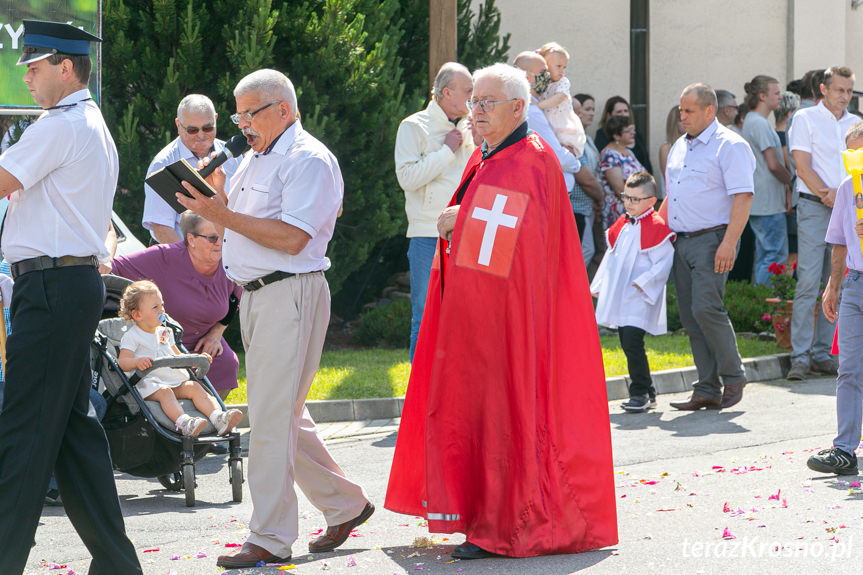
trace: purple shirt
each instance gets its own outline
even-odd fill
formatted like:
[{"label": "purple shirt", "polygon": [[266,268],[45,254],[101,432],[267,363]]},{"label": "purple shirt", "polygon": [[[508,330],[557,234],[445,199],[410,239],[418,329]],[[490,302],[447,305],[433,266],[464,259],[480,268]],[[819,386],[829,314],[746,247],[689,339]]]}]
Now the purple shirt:
[{"label": "purple shirt", "polygon": [[[114,259],[112,273],[133,280],[149,279],[157,285],[162,293],[166,312],[184,328],[183,343],[191,352],[199,339],[227,314],[229,298],[232,293],[239,298],[243,290],[227,278],[221,264],[212,276],[201,275],[194,267],[184,242],[155,245],[141,251]],[[223,349],[222,356],[214,357],[208,376],[215,389],[229,389],[237,387],[238,359],[223,337],[221,341]]]},{"label": "purple shirt", "polygon": [[857,214],[854,205],[854,193],[852,176],[848,176],[842,181],[837,190],[836,197],[826,235],[825,241],[831,244],[847,246],[846,266],[859,272],[863,272],[863,250],[861,250],[861,242],[855,231],[855,225],[857,221]]}]

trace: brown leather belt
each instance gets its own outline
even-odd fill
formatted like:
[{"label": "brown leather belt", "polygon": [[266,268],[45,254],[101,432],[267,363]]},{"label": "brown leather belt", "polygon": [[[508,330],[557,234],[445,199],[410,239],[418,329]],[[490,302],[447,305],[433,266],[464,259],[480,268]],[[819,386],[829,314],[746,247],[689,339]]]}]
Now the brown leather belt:
[{"label": "brown leather belt", "polygon": [[675,232],[678,238],[690,238],[695,237],[711,232],[721,230],[727,228],[727,224],[724,224],[692,232]]}]

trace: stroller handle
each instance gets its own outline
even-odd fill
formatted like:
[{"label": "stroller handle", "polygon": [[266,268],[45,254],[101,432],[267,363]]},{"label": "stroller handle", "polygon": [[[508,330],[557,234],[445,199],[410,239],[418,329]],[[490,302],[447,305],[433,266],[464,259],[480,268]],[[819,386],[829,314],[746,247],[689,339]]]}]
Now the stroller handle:
[{"label": "stroller handle", "polygon": [[201,380],[207,373],[210,367],[210,360],[205,356],[201,354],[187,354],[180,356],[168,356],[155,358],[149,368],[136,371],[137,375],[143,377],[152,371],[156,369],[165,367],[181,369],[185,368],[194,370],[194,375],[196,379]]}]

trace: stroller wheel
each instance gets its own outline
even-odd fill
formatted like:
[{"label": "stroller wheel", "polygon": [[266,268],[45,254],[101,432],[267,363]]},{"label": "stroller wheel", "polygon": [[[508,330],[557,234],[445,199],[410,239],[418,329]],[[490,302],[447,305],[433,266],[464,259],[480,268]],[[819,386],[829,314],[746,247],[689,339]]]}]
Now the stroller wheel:
[{"label": "stroller wheel", "polygon": [[243,472],[243,463],[241,459],[230,461],[229,473],[230,481],[232,488],[232,497],[234,502],[242,502],[242,486],[244,481]]},{"label": "stroller wheel", "polygon": [[185,495],[186,507],[193,507],[195,504],[195,489],[196,485],[195,476],[195,469],[193,464],[184,464],[182,467],[182,478]]},{"label": "stroller wheel", "polygon": [[178,492],[182,490],[182,475],[178,472],[172,473],[174,474],[161,475],[157,477],[160,484],[168,490]]}]

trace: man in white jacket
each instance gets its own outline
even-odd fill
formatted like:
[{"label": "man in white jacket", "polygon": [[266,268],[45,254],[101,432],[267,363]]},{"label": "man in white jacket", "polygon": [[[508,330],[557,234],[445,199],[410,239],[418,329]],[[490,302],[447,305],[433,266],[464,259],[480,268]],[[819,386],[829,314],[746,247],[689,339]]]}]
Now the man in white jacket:
[{"label": "man in white jacket", "polygon": [[443,65],[436,76],[432,90],[432,99],[425,109],[404,119],[398,129],[395,145],[395,162],[397,179],[405,194],[408,223],[407,236],[410,240],[408,255],[410,271],[412,315],[410,347],[410,356],[412,361],[423,312],[431,267],[436,247],[438,215],[447,205],[455,192],[466,164],[476,146],[471,130],[466,103],[472,94],[473,84],[469,70],[461,64],[451,62]]}]

